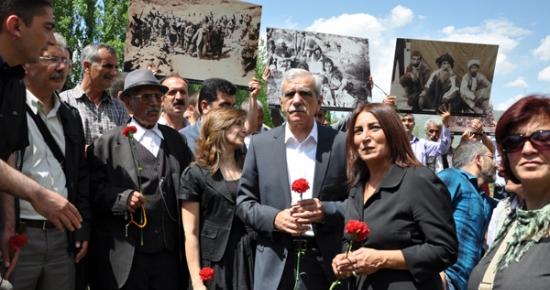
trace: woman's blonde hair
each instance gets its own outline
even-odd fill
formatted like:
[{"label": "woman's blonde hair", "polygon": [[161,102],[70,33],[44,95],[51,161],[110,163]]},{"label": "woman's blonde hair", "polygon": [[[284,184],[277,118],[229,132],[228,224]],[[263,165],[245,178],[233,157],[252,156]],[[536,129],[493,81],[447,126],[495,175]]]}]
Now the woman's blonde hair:
[{"label": "woman's blonde hair", "polygon": [[[205,116],[201,116],[201,122],[200,135],[196,145],[197,156],[196,163],[201,166],[211,166],[211,175],[215,174],[219,169],[220,155],[224,155],[225,145],[227,141],[225,137],[225,131],[234,124],[244,123],[246,115],[244,110],[231,107],[232,108],[221,108],[212,110]],[[235,160],[239,168],[243,169],[244,159],[244,154],[241,148],[235,150]]]}]

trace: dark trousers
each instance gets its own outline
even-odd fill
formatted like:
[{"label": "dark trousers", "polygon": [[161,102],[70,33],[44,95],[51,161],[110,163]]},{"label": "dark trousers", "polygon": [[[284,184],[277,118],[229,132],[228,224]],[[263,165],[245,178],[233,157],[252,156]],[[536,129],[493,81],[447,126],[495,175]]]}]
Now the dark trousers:
[{"label": "dark trousers", "polygon": [[[183,289],[180,283],[179,276],[188,276],[188,272],[184,273],[180,272],[181,268],[179,264],[179,256],[178,251],[170,251],[165,249],[158,253],[142,253],[135,251],[133,261],[127,281],[121,290],[160,290]],[[102,287],[94,285],[93,290],[107,290]]]},{"label": "dark trousers", "polygon": [[[302,256],[300,263],[300,271],[302,274],[298,282],[297,289],[302,290],[324,290],[329,289],[331,284],[334,281],[329,281],[321,266],[324,263],[323,258],[320,253],[318,248],[308,248]],[[283,290],[293,289],[295,284],[297,259],[297,252],[290,249],[286,262],[282,277],[278,289]]]}]

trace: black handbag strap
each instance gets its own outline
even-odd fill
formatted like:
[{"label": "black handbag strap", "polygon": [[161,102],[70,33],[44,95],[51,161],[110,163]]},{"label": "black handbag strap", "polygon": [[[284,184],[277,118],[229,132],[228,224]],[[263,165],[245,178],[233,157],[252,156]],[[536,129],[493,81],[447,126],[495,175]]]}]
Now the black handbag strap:
[{"label": "black handbag strap", "polygon": [[65,172],[65,158],[59,146],[55,141],[51,133],[42,119],[36,114],[32,110],[27,103],[26,108],[27,112],[31,117],[37,126],[46,143],[52,152],[54,156],[58,161],[62,168]]}]

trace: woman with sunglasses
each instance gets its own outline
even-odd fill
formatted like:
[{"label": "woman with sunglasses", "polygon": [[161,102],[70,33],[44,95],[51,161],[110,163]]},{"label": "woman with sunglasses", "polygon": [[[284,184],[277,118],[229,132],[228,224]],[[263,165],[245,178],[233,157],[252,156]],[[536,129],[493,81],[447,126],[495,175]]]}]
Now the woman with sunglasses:
[{"label": "woman with sunglasses", "polygon": [[486,255],[474,269],[469,280],[468,289],[548,289],[550,284],[550,270],[548,263],[550,256],[550,98],[546,96],[528,96],[517,102],[504,113],[497,124],[495,134],[501,156],[500,171],[502,175],[516,183],[521,183],[524,191],[524,200],[506,219],[492,246],[488,250]]}]

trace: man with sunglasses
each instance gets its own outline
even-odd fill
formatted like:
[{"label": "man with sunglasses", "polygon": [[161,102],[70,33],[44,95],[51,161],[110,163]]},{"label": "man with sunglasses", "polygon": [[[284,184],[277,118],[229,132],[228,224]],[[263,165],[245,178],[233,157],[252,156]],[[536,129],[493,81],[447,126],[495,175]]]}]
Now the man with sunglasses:
[{"label": "man with sunglasses", "polygon": [[[149,69],[131,71],[126,77],[124,89],[120,96],[125,106],[131,109],[133,116],[129,122],[110,131],[98,138],[88,149],[88,158],[90,165],[90,195],[94,197],[91,202],[94,223],[92,230],[94,245],[94,268],[98,276],[93,289],[182,289],[187,285],[188,271],[182,262],[183,250],[180,238],[182,228],[180,210],[177,195],[180,174],[194,158],[186,143],[185,137],[172,128],[157,123],[161,113],[161,106],[169,87],[160,85]],[[123,134],[130,125],[137,129],[133,135]]]},{"label": "man with sunglasses", "polygon": [[454,150],[453,166],[438,173],[439,178],[446,184],[451,196],[452,209],[456,227],[456,231],[459,244],[459,255],[456,263],[441,273],[442,279],[447,290],[463,290],[467,289],[469,275],[482,256],[485,234],[488,227],[492,212],[497,205],[497,201],[486,195],[481,185],[494,182],[496,178],[496,166],[492,152],[479,141],[464,141]]},{"label": "man with sunglasses", "polygon": [[10,276],[11,268],[6,274],[16,289],[36,289],[38,284],[44,289],[60,289],[75,290],[75,266],[87,253],[89,237],[89,229],[91,214],[89,206],[88,193],[89,186],[87,165],[84,155],[84,134],[78,111],[60,100],[56,91],[60,90],[65,82],[67,61],[65,57],[65,40],[57,32],[55,36],[57,45],[50,45],[40,58],[40,62],[33,64],[23,64],[27,74],[24,79],[27,89],[26,113],[30,143],[16,159],[22,158],[22,172],[36,182],[76,205],[83,218],[82,227],[69,235],[55,230],[55,226],[33,208],[30,203],[24,200],[20,201],[20,213],[21,225],[26,227],[25,234],[29,240],[28,244],[20,250],[18,263]]}]

